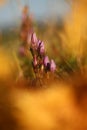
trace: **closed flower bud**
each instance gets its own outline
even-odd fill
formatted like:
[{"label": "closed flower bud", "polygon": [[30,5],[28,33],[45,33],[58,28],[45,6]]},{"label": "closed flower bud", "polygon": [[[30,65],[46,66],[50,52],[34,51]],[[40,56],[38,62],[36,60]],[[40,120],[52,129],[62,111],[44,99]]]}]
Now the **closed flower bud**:
[{"label": "closed flower bud", "polygon": [[37,33],[32,33],[31,40],[32,45],[33,44],[37,44],[38,40],[36,34]]},{"label": "closed flower bud", "polygon": [[40,53],[41,55],[45,53],[45,49],[42,45],[42,47],[40,47]]},{"label": "closed flower bud", "polygon": [[42,41],[40,45],[42,47],[44,47],[44,42]]},{"label": "closed flower bud", "polygon": [[45,51],[44,42],[43,42],[39,40],[37,44],[37,49],[39,54],[42,55],[46,52]]},{"label": "closed flower bud", "polygon": [[44,59],[44,66],[46,67],[48,63],[50,63],[48,56],[45,56]]},{"label": "closed flower bud", "polygon": [[37,48],[39,48],[42,41],[40,40],[38,40],[37,44]]}]

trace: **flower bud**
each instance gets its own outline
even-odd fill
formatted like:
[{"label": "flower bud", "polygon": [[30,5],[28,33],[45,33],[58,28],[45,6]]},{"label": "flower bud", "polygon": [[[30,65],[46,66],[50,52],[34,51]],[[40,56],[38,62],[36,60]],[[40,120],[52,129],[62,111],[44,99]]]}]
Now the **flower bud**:
[{"label": "flower bud", "polygon": [[42,41],[40,40],[38,40],[37,44],[37,48],[39,48]]},{"label": "flower bud", "polygon": [[48,56],[45,56],[44,59],[44,66],[46,67],[48,63],[50,63]]},{"label": "flower bud", "polygon": [[45,53],[45,49],[42,45],[42,47],[40,47],[40,53],[41,55]]},{"label": "flower bud", "polygon": [[34,44],[36,44],[38,41],[36,34],[37,33],[32,33],[31,39],[31,43]]}]

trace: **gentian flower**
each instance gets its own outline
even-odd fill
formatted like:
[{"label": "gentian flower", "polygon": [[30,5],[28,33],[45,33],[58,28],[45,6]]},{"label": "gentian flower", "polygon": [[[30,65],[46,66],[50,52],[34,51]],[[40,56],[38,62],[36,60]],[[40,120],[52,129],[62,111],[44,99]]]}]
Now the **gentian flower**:
[{"label": "gentian flower", "polygon": [[40,49],[40,53],[41,55],[45,53],[45,49],[44,46],[41,46]]},{"label": "gentian flower", "polygon": [[47,67],[47,64],[50,63],[48,56],[45,56],[44,59],[44,66]]},{"label": "gentian flower", "polygon": [[40,40],[38,40],[37,44],[37,48],[39,48],[42,41]]},{"label": "gentian flower", "polygon": [[40,45],[40,47],[44,47],[44,42],[42,41]]},{"label": "gentian flower", "polygon": [[37,45],[38,48],[43,47],[44,47],[44,42],[40,40],[38,40]]},{"label": "gentian flower", "polygon": [[55,60],[51,60],[50,65],[50,71],[53,72],[56,70],[56,65],[54,61]]},{"label": "gentian flower", "polygon": [[34,44],[36,44],[38,41],[36,34],[37,33],[32,33],[31,39],[31,43]]},{"label": "gentian flower", "polygon": [[37,50],[40,55],[44,54],[45,52],[44,41],[43,43],[40,39],[37,44]]}]

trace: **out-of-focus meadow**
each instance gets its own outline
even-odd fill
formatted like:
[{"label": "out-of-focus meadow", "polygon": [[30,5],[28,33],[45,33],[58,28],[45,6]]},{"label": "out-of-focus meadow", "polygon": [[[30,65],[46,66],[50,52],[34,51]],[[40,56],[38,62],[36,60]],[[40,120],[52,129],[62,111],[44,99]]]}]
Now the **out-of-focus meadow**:
[{"label": "out-of-focus meadow", "polygon": [[45,76],[42,82],[43,85],[40,86],[38,81],[37,86],[31,62],[32,58],[30,51],[28,54],[28,57],[20,56],[19,52],[19,48],[22,43],[20,36],[20,25],[16,27],[10,27],[1,31],[0,36],[0,130],[86,130],[87,128],[87,104],[86,106],[87,100],[87,67],[86,69],[87,63],[87,35],[86,37],[87,31],[87,4],[86,0],[75,0],[70,3],[71,9],[70,13],[65,16],[63,20],[59,20],[55,22],[51,21],[39,22],[33,21],[33,26],[34,30],[39,38],[45,43],[46,53],[50,58],[54,59],[55,63],[56,63],[57,69],[54,75],[50,74],[48,78]]},{"label": "out-of-focus meadow", "polygon": [[[34,30],[36,33],[38,38],[45,42],[46,54],[51,58],[55,60],[57,66],[57,70],[56,74],[59,75],[68,75],[72,72],[78,71],[78,69],[81,69],[85,67],[86,65],[87,50],[85,49],[87,48],[86,41],[87,43],[86,32],[87,28],[86,21],[87,17],[86,16],[87,11],[86,10],[86,6],[85,1],[81,2],[83,1],[78,2],[74,1],[75,2],[71,3],[72,10],[61,20],[58,19],[56,22],[51,22],[48,20],[49,21],[39,22],[33,21],[33,26]],[[0,39],[0,43],[1,45],[7,53],[7,55],[11,57],[12,58],[12,62],[16,65],[15,66],[16,69],[14,74],[16,77],[18,73],[20,73],[21,69],[24,73],[25,77],[33,78],[33,74],[31,62],[32,58],[30,52],[28,58],[24,57],[21,57],[19,54],[19,48],[22,43],[21,39],[20,38],[20,30],[21,22],[20,25],[16,27],[10,27],[1,32]]]}]

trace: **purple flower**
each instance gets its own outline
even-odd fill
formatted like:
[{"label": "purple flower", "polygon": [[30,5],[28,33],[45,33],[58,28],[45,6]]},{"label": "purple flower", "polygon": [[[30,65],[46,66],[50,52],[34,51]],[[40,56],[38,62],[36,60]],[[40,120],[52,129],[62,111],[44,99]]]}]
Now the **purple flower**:
[{"label": "purple flower", "polygon": [[55,60],[51,60],[50,65],[50,71],[53,72],[56,70],[56,65],[54,61]]},{"label": "purple flower", "polygon": [[21,56],[25,56],[25,49],[22,45],[19,49],[19,53]]},{"label": "purple flower", "polygon": [[42,47],[44,47],[44,42],[42,41],[40,45]]},{"label": "purple flower", "polygon": [[41,46],[40,49],[40,53],[41,55],[45,53],[45,49],[44,46]]},{"label": "purple flower", "polygon": [[37,45],[38,48],[43,47],[44,47],[44,42],[40,40],[38,40]]},{"label": "purple flower", "polygon": [[32,44],[37,44],[38,40],[36,34],[37,33],[32,33],[31,40]]},{"label": "purple flower", "polygon": [[37,44],[37,48],[38,46],[39,48],[42,41],[40,40],[38,40]]},{"label": "purple flower", "polygon": [[45,51],[44,42],[43,43],[40,39],[37,44],[37,49],[40,54],[40,55],[44,54]]},{"label": "purple flower", "polygon": [[44,64],[46,68],[47,66],[47,64],[50,63],[48,56],[45,56],[44,59]]}]

